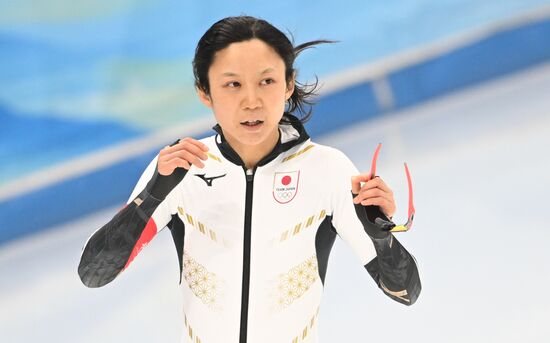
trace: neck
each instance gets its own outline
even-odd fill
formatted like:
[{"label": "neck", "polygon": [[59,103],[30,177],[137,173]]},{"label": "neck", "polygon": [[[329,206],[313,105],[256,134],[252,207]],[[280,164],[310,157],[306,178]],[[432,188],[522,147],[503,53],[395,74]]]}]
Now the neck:
[{"label": "neck", "polygon": [[257,145],[244,145],[239,142],[231,137],[226,135],[225,138],[229,144],[235,151],[240,157],[244,163],[247,169],[253,168],[261,159],[271,152],[278,142],[280,133],[278,127],[270,136],[269,136],[267,140]]}]

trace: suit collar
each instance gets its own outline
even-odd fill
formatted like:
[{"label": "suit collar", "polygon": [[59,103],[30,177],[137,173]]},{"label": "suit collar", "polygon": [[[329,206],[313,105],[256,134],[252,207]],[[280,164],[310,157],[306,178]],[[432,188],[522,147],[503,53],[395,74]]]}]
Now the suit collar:
[{"label": "suit collar", "polygon": [[[279,139],[272,151],[261,159],[256,166],[262,166],[270,162],[282,153],[303,142],[310,138],[303,125],[297,117],[287,112],[285,112],[279,123],[279,130],[280,132]],[[244,163],[240,157],[230,145],[224,137],[221,125],[217,124],[213,128],[218,134],[216,135],[215,140],[218,147],[224,157],[233,163],[244,167]]]}]

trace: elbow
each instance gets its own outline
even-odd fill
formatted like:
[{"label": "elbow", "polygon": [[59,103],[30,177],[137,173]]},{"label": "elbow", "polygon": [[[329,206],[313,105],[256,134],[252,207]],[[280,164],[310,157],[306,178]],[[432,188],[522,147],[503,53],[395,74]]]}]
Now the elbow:
[{"label": "elbow", "polygon": [[94,288],[101,287],[101,283],[99,282],[99,278],[96,272],[92,271],[89,264],[85,263],[81,260],[79,265],[78,268],[78,274],[81,281],[86,287],[90,288]]},{"label": "elbow", "polygon": [[409,294],[409,300],[410,298],[409,306],[414,304],[417,300],[421,292],[421,284],[419,278],[416,283],[410,288],[412,288]]},{"label": "elbow", "polygon": [[81,281],[86,287],[91,288],[98,288],[103,286],[111,282],[117,275],[110,275],[102,272],[98,270],[92,270],[91,268],[85,267],[81,268],[79,265],[78,272]]},{"label": "elbow", "polygon": [[396,288],[401,290],[397,291],[391,290],[386,286],[382,280],[380,280],[379,286],[386,295],[392,299],[398,302],[407,306],[413,305],[417,300],[421,292],[421,288],[422,288],[417,268],[412,268],[412,269],[407,282]]},{"label": "elbow", "polygon": [[413,305],[417,300],[419,296],[421,291],[421,287],[420,283],[409,286],[405,289],[401,291],[392,291],[388,289],[382,284],[381,285],[382,291],[389,297],[395,301],[404,305],[409,306]]},{"label": "elbow", "polygon": [[78,267],[78,274],[81,281],[87,288],[99,288],[113,281],[122,270],[119,265],[108,259],[88,259],[87,256],[83,256]]},{"label": "elbow", "polygon": [[415,265],[411,276],[406,288],[407,290],[409,301],[407,305],[409,306],[415,303],[417,300],[421,292],[422,287],[417,267]]},{"label": "elbow", "polygon": [[414,304],[417,300],[421,292],[421,285],[419,280],[418,279],[418,283],[411,286],[408,291],[408,298],[407,296],[408,301],[402,303],[408,306],[410,306]]}]

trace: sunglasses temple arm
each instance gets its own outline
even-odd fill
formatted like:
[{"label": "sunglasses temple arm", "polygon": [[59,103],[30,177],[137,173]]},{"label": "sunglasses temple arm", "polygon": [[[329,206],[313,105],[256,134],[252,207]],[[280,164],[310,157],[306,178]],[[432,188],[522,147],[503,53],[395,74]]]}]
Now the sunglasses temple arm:
[{"label": "sunglasses temple arm", "polygon": [[370,176],[371,179],[375,177],[376,173],[376,166],[379,153],[381,149],[382,144],[380,142],[377,147],[373,156],[371,165]]},{"label": "sunglasses temple arm", "polygon": [[408,219],[406,225],[409,229],[412,225],[412,222],[414,217],[415,211],[413,199],[413,191],[412,182],[410,174],[408,167],[406,163],[404,163],[405,170],[407,178],[408,188],[409,197],[408,212]]}]

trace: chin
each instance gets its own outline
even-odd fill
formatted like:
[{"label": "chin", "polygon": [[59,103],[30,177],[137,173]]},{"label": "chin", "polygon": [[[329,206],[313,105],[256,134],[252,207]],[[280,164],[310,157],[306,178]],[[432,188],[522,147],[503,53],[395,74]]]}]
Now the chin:
[{"label": "chin", "polygon": [[259,136],[255,136],[257,137],[241,137],[238,139],[240,142],[242,144],[250,146],[259,145],[267,140],[267,137]]}]

